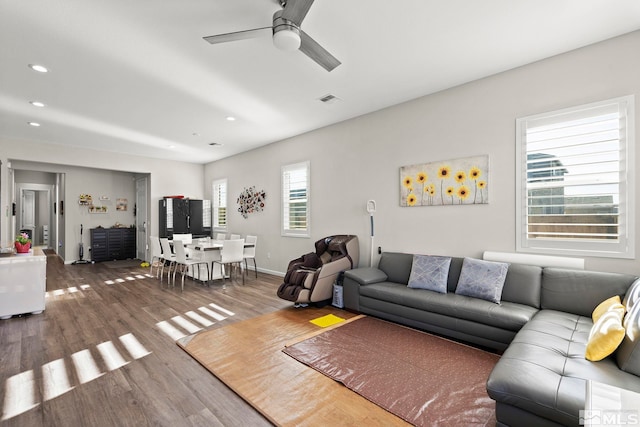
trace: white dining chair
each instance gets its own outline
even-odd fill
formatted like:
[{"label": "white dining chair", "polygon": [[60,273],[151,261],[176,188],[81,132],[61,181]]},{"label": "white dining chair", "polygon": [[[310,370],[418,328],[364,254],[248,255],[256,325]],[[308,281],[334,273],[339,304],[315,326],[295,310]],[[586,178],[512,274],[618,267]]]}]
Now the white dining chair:
[{"label": "white dining chair", "polygon": [[[229,278],[232,279],[231,272],[234,266],[240,269],[244,258],[244,239],[237,239],[235,240],[224,240],[222,243],[222,247],[220,253],[220,260],[213,260],[213,264],[220,264],[223,282],[223,289],[226,288],[225,278],[226,274],[225,266],[230,265],[229,274]],[[244,285],[244,274],[241,273]]]},{"label": "white dining chair", "polygon": [[215,240],[225,240],[226,238],[226,234],[224,233],[217,233],[216,236]]},{"label": "white dining chair", "polygon": [[153,268],[156,267],[156,278],[159,276],[160,268],[164,262],[162,255],[162,251],[160,241],[157,236],[150,236],[149,244],[151,261],[150,264],[150,270],[149,274],[153,276]]},{"label": "white dining chair", "polygon": [[165,266],[168,266],[167,283],[169,284],[172,267],[174,266],[176,258],[172,251],[168,238],[159,238],[162,250],[162,256],[164,260],[161,271],[160,275],[160,279],[162,282],[162,277],[164,273]]},{"label": "white dining chair", "polygon": [[200,280],[200,265],[204,264],[207,268],[207,280],[210,275],[209,270],[209,266],[207,262],[201,260],[187,259],[185,247],[183,242],[174,238],[173,243],[175,254],[175,267],[173,273],[173,286],[175,286],[175,278],[178,268],[180,268],[182,276],[181,285],[181,290],[184,291],[184,286],[185,276],[191,268],[191,277],[195,279],[196,273],[196,266],[197,268],[197,272],[198,280]]},{"label": "white dining chair", "polygon": [[257,266],[255,258],[256,254],[256,250],[257,236],[247,235],[245,241],[245,245],[243,255],[245,266],[245,272],[248,276],[248,264],[247,260],[252,258],[254,265],[254,270],[257,279]]},{"label": "white dining chair", "polygon": [[230,234],[230,235],[229,239],[232,240],[236,240],[241,238],[242,237],[238,234]]}]

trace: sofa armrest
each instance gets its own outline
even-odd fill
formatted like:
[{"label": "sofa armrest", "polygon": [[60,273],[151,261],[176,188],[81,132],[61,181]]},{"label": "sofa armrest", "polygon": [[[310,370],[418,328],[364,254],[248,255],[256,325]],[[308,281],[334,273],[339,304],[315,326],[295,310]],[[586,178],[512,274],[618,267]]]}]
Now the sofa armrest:
[{"label": "sofa armrest", "polygon": [[352,270],[345,271],[345,279],[347,278],[351,279],[360,285],[366,285],[386,281],[388,277],[383,271],[373,267],[367,268],[360,268]]},{"label": "sofa armrest", "polygon": [[382,271],[376,268],[359,268],[357,269],[345,271],[343,283],[343,300],[345,308],[352,311],[360,312],[359,305],[360,287],[375,283],[381,282],[387,280],[387,275]]}]

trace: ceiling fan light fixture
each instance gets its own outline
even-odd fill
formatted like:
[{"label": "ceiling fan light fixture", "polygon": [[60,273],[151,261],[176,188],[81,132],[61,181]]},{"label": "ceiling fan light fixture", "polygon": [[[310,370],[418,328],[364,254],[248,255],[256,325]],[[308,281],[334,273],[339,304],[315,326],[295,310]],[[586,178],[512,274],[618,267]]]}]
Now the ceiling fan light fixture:
[{"label": "ceiling fan light fixture", "polygon": [[301,40],[299,32],[295,27],[290,26],[282,26],[282,28],[274,28],[273,41],[274,45],[279,49],[285,51],[291,51],[298,50],[301,44]]}]

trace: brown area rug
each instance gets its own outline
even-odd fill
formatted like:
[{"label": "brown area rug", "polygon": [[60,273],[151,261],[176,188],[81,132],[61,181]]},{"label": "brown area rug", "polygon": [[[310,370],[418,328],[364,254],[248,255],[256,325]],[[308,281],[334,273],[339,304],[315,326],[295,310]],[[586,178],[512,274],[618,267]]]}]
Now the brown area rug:
[{"label": "brown area rug", "polygon": [[363,317],[289,346],[283,350],[286,354],[324,374],[392,413],[415,425],[426,426],[495,425],[495,404],[486,393],[485,383],[499,356],[479,349],[371,317]]},{"label": "brown area rug", "polygon": [[408,423],[326,376],[286,355],[282,350],[288,343],[295,343],[327,330],[310,323],[312,319],[331,314],[350,320],[354,314],[329,306],[321,308],[310,307],[303,309],[287,308],[253,318],[212,328],[182,339],[177,342],[187,353],[249,403],[275,425],[287,427],[323,427],[330,426],[353,427],[405,427]]}]

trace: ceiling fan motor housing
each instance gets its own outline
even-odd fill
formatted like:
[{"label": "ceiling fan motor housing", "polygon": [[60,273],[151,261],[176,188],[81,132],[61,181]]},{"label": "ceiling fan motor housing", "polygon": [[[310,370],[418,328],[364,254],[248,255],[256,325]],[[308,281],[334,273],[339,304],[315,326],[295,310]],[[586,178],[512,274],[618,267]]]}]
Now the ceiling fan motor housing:
[{"label": "ceiling fan motor housing", "polygon": [[273,42],[276,47],[282,50],[291,51],[299,49],[301,42],[300,31],[297,25],[290,21],[281,17],[283,11],[279,10],[273,14]]}]

